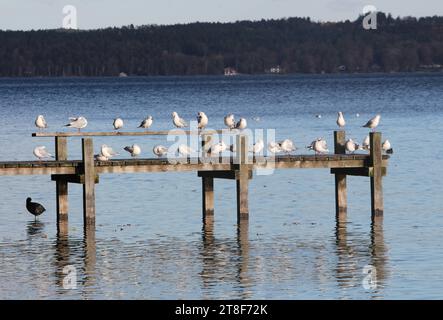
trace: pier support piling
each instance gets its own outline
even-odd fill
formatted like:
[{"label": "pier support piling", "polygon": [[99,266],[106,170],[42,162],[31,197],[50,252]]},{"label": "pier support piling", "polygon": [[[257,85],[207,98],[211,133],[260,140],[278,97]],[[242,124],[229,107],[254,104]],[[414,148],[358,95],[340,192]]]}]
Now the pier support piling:
[{"label": "pier support piling", "polygon": [[[57,230],[60,235],[67,234],[68,226],[68,181],[61,179],[56,179],[56,203],[57,225]],[[57,161],[67,160],[67,137],[55,137],[55,157]]]},{"label": "pier support piling", "polygon": [[[335,173],[335,191],[336,213],[336,218],[338,222],[345,222],[347,214],[347,179],[346,174],[340,173]],[[346,145],[346,135],[345,131],[334,131],[334,146],[335,154],[345,154],[346,152],[345,143]]]},{"label": "pier support piling", "polygon": [[85,180],[83,186],[83,201],[84,223],[85,228],[90,227],[95,225],[95,182],[96,178],[94,162],[93,143],[91,138],[82,138],[82,150],[84,177]]},{"label": "pier support piling", "polygon": [[249,181],[248,149],[248,137],[245,135],[238,135],[236,143],[237,145],[236,159],[237,167],[237,178],[236,182],[237,196],[237,219],[239,224],[243,220],[249,219],[248,197]]},{"label": "pier support piling", "polygon": [[205,220],[209,217],[214,216],[214,179],[213,177],[205,176],[207,177],[202,177],[202,200],[203,219]]},{"label": "pier support piling", "polygon": [[372,174],[370,179],[371,191],[371,212],[372,220],[378,219],[383,216],[384,207],[383,204],[382,176],[382,153],[381,132],[370,132],[370,164],[373,169]]}]

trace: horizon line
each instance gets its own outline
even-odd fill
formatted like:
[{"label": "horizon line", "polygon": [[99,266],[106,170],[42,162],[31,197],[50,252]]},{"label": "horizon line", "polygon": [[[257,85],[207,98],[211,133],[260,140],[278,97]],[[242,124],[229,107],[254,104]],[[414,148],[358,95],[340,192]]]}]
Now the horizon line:
[{"label": "horizon line", "polygon": [[[365,15],[359,14],[354,20],[349,19],[341,20],[320,20],[322,19],[314,20],[308,16],[294,16],[274,18],[249,19],[230,21],[201,21],[183,22],[160,24],[156,23],[135,25],[131,23],[129,24],[117,26],[118,25],[86,29],[68,29],[61,27],[57,28],[35,29],[0,29],[0,32],[25,32],[48,31],[60,31],[60,30],[73,32],[84,31],[95,31],[111,29],[121,29],[131,27],[135,29],[145,27],[161,27],[184,26],[196,24],[233,24],[245,22],[277,21],[293,19],[301,19],[308,20],[312,23],[321,24],[337,24],[349,22],[353,23]],[[410,15],[402,16],[395,16],[391,13],[381,11],[377,11],[377,14],[383,14],[386,16],[390,16],[394,19],[414,18],[418,20],[428,18],[443,18],[443,15],[414,16]]]}]

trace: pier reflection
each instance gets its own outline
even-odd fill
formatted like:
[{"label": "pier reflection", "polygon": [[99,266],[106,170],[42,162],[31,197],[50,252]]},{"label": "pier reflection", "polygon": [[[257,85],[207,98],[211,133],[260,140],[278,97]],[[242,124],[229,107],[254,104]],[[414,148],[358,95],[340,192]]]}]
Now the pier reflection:
[{"label": "pier reflection", "polygon": [[[356,240],[353,234],[351,240],[347,228],[348,226],[346,222],[338,220],[336,224],[336,252],[337,256],[336,273],[336,278],[338,286],[342,289],[361,286],[363,290],[370,291],[373,298],[378,298],[382,296],[382,290],[387,278],[387,251],[383,234],[383,226],[380,220],[373,220],[370,229],[369,239],[362,239],[360,235]],[[374,276],[377,285],[369,289],[363,287],[363,278],[369,274],[364,272],[364,267],[375,267],[376,274]]]},{"label": "pier reflection", "polygon": [[248,289],[253,282],[249,274],[249,224],[247,220],[241,221],[237,226],[237,232],[235,241],[223,239],[217,240],[214,235],[214,218],[205,219],[202,230],[202,243],[200,255],[202,262],[202,270],[200,274],[202,281],[202,285],[203,289],[208,290],[212,287],[222,283],[227,284],[231,284],[235,289],[235,296],[241,299],[250,299],[252,295],[251,291]]},{"label": "pier reflection", "polygon": [[[300,288],[301,285],[316,288],[323,292],[328,292],[332,286],[340,289],[339,297],[344,298],[352,297],[351,289],[366,298],[378,298],[382,296],[387,274],[387,252],[384,241],[382,224],[373,223],[370,232],[349,232],[350,225],[342,221],[336,223],[335,234],[327,239],[313,235],[312,240],[298,234],[261,237],[254,236],[252,242],[248,220],[239,223],[234,236],[218,236],[215,228],[214,217],[207,217],[197,237],[184,241],[183,237],[161,236],[135,242],[126,243],[118,238],[96,239],[95,228],[86,229],[82,239],[71,236],[58,236],[54,244],[54,275],[58,293],[78,295],[82,298],[96,297],[98,287],[106,289],[106,297],[119,297],[118,294],[128,295],[134,298],[144,296],[187,298],[190,294],[193,298],[250,299],[258,297],[266,297],[268,293],[264,288],[286,288],[284,292],[279,289],[271,295],[276,298],[295,298],[304,293]],[[63,289],[63,280],[66,275],[62,270],[70,264],[77,269],[78,288],[75,292]],[[363,269],[367,265],[375,267],[377,274],[377,288],[367,290],[362,287]],[[38,232],[39,228],[35,226],[28,226],[29,232]],[[113,290],[123,287],[129,292],[117,293]],[[137,293],[131,292],[131,288],[137,288]]]}]

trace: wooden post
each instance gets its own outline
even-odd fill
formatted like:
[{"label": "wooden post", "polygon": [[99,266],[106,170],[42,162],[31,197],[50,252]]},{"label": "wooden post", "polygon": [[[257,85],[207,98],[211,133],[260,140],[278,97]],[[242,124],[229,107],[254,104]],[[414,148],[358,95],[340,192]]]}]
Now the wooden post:
[{"label": "wooden post", "polygon": [[83,138],[82,141],[83,169],[84,167],[84,178],[85,180],[83,186],[83,201],[84,223],[85,229],[88,225],[92,226],[95,225],[95,179],[96,177],[95,172],[94,161],[93,146],[93,142],[91,138]]},{"label": "wooden post", "polygon": [[[347,180],[345,174],[335,174],[335,189],[336,211],[336,216],[337,222],[345,222],[347,214]],[[335,154],[345,154],[346,152],[345,146],[346,142],[346,135],[345,131],[334,131],[334,146]]]},{"label": "wooden post", "polygon": [[212,177],[202,177],[202,199],[203,219],[205,222],[207,218],[214,215],[214,178]]},{"label": "wooden post", "polygon": [[370,164],[373,168],[373,173],[370,179],[371,191],[371,211],[372,219],[374,220],[383,216],[384,207],[383,206],[382,176],[382,157],[381,136],[381,132],[370,132]]},{"label": "wooden post", "polygon": [[[214,213],[214,178],[210,176],[202,176],[202,202],[203,220],[205,224],[208,217],[213,217]],[[212,139],[212,135],[206,134],[202,134],[201,139],[202,137],[201,146],[201,155],[202,159],[206,159],[208,156],[208,150],[210,146]]]},{"label": "wooden post", "polygon": [[[56,198],[57,230],[59,235],[67,234],[68,228],[68,181],[61,179],[56,179]],[[55,137],[55,157],[57,161],[67,160],[67,137]]]},{"label": "wooden post", "polygon": [[249,172],[248,159],[248,137],[245,135],[238,135],[236,143],[236,154],[237,158],[236,161],[238,168],[238,175],[236,179],[237,189],[237,219],[238,223],[249,218],[248,197]]}]

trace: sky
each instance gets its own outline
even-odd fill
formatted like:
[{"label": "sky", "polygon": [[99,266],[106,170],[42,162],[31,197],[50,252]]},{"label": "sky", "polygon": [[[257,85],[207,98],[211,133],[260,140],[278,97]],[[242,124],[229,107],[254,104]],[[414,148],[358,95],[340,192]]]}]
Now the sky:
[{"label": "sky", "polygon": [[62,27],[64,15],[62,10],[65,5],[74,5],[77,10],[77,23],[79,29],[92,29],[126,25],[167,24],[214,21],[225,22],[241,20],[253,20],[290,17],[309,17],[316,21],[326,21],[353,20],[361,14],[364,6],[373,5],[380,11],[391,13],[395,16],[422,16],[443,15],[443,0],[312,0],[308,1],[304,0],[0,0],[0,30],[9,30],[53,29]]}]

